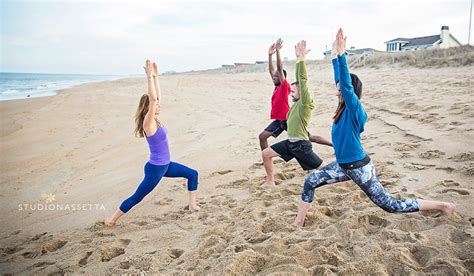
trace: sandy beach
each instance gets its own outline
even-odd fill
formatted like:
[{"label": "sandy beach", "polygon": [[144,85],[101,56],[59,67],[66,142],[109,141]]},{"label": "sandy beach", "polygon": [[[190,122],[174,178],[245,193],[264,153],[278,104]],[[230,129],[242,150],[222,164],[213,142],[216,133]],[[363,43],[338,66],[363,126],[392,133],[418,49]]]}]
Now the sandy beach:
[{"label": "sandy beach", "polygon": [[[455,202],[459,212],[451,216],[435,213],[390,214],[380,209],[351,181],[318,189],[304,229],[295,229],[290,225],[295,215],[306,174],[293,159],[289,164],[275,158],[276,189],[261,189],[265,177],[257,135],[269,124],[270,102],[273,85],[264,65],[242,70],[216,70],[160,76],[163,96],[161,119],[168,129],[172,160],[197,168],[200,177],[198,201],[202,209],[198,213],[185,210],[188,198],[184,179],[164,179],[151,194],[132,210],[113,229],[96,222],[111,215],[122,201],[134,192],[143,177],[143,167],[149,158],[146,140],[133,137],[134,115],[140,96],[147,91],[145,78],[132,78],[76,86],[51,97],[0,102],[1,116],[1,180],[0,272],[17,274],[82,273],[92,274],[127,273],[180,273],[184,272],[254,274],[290,273],[297,274],[414,274],[423,273],[468,275],[474,273],[474,82],[474,65],[417,68],[407,65],[382,63],[377,65],[354,68],[364,85],[362,102],[369,117],[363,136],[363,144],[376,166],[378,176],[385,188],[397,197],[413,197]],[[330,138],[333,113],[337,104],[330,61],[311,61],[308,67],[309,89],[315,103],[310,129],[311,133]],[[313,144],[313,148],[327,163],[335,160],[332,148]],[[87,205],[82,210],[30,209],[50,205]],[[294,81],[294,64],[285,63],[289,81]],[[270,145],[287,137],[285,132],[277,139],[269,139]]]}]

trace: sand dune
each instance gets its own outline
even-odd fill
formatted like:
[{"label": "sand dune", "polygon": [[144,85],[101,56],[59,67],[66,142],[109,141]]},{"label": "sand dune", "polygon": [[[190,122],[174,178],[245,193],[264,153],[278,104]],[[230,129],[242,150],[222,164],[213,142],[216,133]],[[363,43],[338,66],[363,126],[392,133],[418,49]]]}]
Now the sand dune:
[{"label": "sand dune", "polygon": [[[261,66],[250,72],[209,71],[161,77],[164,96],[162,120],[169,129],[172,159],[198,169],[200,173],[200,213],[186,211],[186,188],[184,180],[166,179],[141,203],[137,206],[113,229],[95,222],[111,214],[124,198],[132,193],[143,176],[143,166],[148,157],[146,142],[133,137],[133,116],[139,97],[145,90],[145,82],[139,78],[84,85],[65,91],[54,97],[21,101],[0,102],[2,112],[1,211],[0,260],[2,273],[36,273],[45,274],[58,272],[103,273],[169,273],[188,272],[254,274],[266,274],[288,272],[299,274],[407,274],[411,273],[474,274],[474,199],[473,71],[473,66],[421,69],[396,65],[354,69],[364,83],[363,103],[370,118],[362,142],[375,163],[378,175],[385,188],[398,197],[411,196],[456,202],[459,214],[447,216],[438,213],[418,214],[389,214],[378,208],[351,181],[318,189],[304,229],[296,230],[289,225],[295,216],[305,174],[294,160],[288,163],[276,160],[277,188],[268,190],[260,188],[265,175],[261,162],[257,135],[268,123],[272,86],[269,76]],[[331,117],[337,103],[332,82],[332,69],[329,63],[313,62],[309,67],[309,86],[316,105],[310,129],[312,133],[330,138]],[[43,193],[55,195],[53,204],[92,203],[104,204],[106,210],[68,211],[19,211],[18,204],[44,202]],[[315,149],[327,162],[335,159],[331,148],[315,145]],[[289,77],[293,80],[294,66],[288,64]]]}]

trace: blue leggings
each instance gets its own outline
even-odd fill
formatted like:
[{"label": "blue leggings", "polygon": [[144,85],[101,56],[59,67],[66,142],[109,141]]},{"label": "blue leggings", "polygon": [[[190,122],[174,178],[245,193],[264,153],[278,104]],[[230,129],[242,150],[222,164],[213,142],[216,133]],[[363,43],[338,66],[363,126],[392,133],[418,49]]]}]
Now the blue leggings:
[{"label": "blue leggings", "polygon": [[144,179],[138,187],[134,194],[125,200],[123,202],[120,206],[120,210],[125,213],[127,212],[137,204],[156,187],[159,182],[163,176],[168,177],[183,177],[188,179],[188,191],[193,191],[197,190],[198,182],[198,172],[195,170],[175,162],[171,162],[167,165],[160,166],[151,164],[147,162],[144,167],[145,175]]},{"label": "blue leggings", "polygon": [[398,200],[394,198],[385,190],[376,177],[375,169],[372,162],[371,162],[364,166],[356,169],[348,170],[341,168],[337,162],[333,162],[321,169],[311,173],[305,178],[304,189],[302,196],[302,201],[309,203],[313,201],[315,189],[324,185],[351,180],[353,180],[367,195],[374,203],[387,212],[412,212],[419,211],[419,205],[417,199],[411,198]]}]

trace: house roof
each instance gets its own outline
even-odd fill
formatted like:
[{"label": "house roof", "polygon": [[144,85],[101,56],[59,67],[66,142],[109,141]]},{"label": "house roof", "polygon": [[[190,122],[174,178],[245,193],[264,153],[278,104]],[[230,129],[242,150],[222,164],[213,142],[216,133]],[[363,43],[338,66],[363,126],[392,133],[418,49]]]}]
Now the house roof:
[{"label": "house roof", "polygon": [[408,42],[407,44],[403,45],[403,47],[407,47],[421,45],[428,45],[433,44],[438,41],[440,40],[440,35],[433,35],[431,36],[420,37],[412,38],[399,38],[395,39],[385,42],[385,44],[386,44],[397,41],[404,41]]},{"label": "house roof", "polygon": [[388,43],[398,41],[407,41],[407,42],[411,39],[409,38],[395,38],[397,39],[393,39],[385,42],[383,43]]}]

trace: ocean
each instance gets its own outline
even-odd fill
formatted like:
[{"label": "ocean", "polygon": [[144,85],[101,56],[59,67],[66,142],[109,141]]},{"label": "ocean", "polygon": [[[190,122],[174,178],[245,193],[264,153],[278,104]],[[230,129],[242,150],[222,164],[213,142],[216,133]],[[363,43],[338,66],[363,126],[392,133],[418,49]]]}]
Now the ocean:
[{"label": "ocean", "polygon": [[0,100],[8,100],[30,98],[56,95],[57,91],[77,85],[86,83],[102,81],[120,79],[128,76],[100,75],[63,74],[48,74],[26,73],[0,73]]}]

